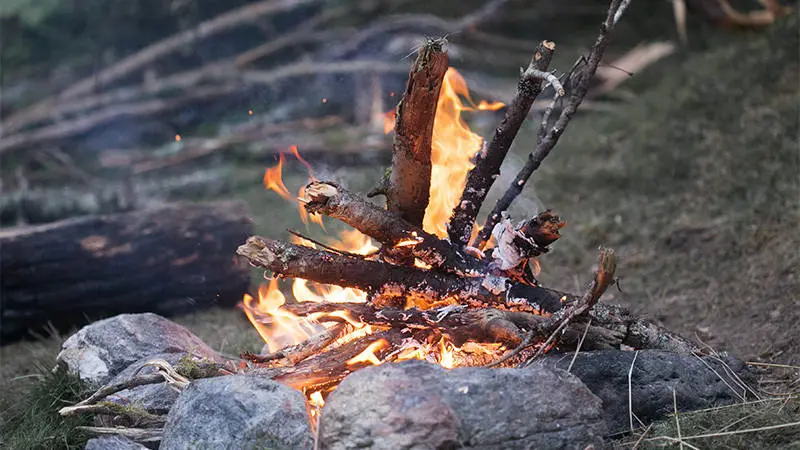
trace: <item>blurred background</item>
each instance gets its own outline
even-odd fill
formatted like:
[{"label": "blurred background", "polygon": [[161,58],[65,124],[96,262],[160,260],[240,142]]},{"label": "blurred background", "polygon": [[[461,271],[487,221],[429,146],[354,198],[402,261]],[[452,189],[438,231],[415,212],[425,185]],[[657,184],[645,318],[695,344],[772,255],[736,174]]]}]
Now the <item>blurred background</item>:
[{"label": "blurred background", "polygon": [[[232,263],[236,246],[250,233],[285,239],[289,227],[314,237],[335,236],[345,228],[326,218],[324,228],[301,222],[293,196],[308,179],[306,160],[317,179],[334,179],[362,192],[374,187],[390,163],[392,135],[384,129],[404,89],[415,48],[425,37],[447,37],[451,64],[466,81],[472,101],[507,102],[514,96],[520,67],[527,66],[535,45],[545,38],[558,44],[551,69],[561,76],[591,47],[609,2],[602,0],[417,1],[413,0],[234,0],[223,2],[208,0],[0,0],[0,249],[3,313],[2,380],[35,372],[33,360],[52,358],[61,339],[77,326],[118,312],[151,310],[170,315],[222,352],[258,351],[263,343],[235,304],[264,281],[259,272]],[[620,289],[608,293],[603,301],[621,303],[677,332],[746,359],[800,364],[800,258],[798,129],[800,125],[800,29],[796,2],[697,0],[634,0],[621,22],[587,98],[570,127],[509,212],[518,220],[549,207],[569,221],[553,251],[540,259],[544,285],[577,293],[589,278],[598,245],[615,247],[620,255]],[[537,103],[516,141],[487,203],[491,206],[532,150],[543,105]],[[463,116],[473,131],[487,139],[504,114],[502,110],[468,112]],[[283,153],[282,180],[291,196],[287,199],[265,188],[265,170],[278,164]],[[73,255],[80,251],[103,252],[108,261],[98,268]],[[206,236],[215,246],[184,248]],[[125,253],[125,242],[141,244],[142,252]],[[144,257],[164,253],[163,266]]]}]

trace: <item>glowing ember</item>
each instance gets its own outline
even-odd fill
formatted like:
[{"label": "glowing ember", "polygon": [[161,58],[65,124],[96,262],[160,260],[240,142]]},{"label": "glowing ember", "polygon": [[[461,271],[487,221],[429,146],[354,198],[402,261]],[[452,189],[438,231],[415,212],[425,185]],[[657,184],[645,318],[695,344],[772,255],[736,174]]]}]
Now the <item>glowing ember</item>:
[{"label": "glowing ember", "polygon": [[182,137],[178,134],[175,135],[175,140],[176,142],[180,142],[182,138],[180,138]]},{"label": "glowing ember", "polygon": [[440,355],[439,364],[444,367],[448,369],[452,369],[455,365],[455,360],[453,350],[453,345],[448,340],[443,337],[439,342],[440,350]]}]

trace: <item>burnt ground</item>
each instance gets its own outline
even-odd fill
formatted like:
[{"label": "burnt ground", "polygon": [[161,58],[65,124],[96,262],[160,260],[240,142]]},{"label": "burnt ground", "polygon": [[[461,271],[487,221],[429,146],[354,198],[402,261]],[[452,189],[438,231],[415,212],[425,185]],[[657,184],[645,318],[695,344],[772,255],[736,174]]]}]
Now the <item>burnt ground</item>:
[{"label": "burnt ground", "polygon": [[[800,318],[800,201],[800,58],[798,17],[791,17],[760,33],[728,34],[705,50],[674,55],[636,76],[623,88],[631,95],[609,111],[581,114],[543,165],[512,212],[516,218],[531,216],[537,208],[548,207],[563,215],[570,223],[550,254],[541,258],[543,283],[575,292],[588,280],[598,245],[617,248],[622,292],[608,291],[603,301],[622,303],[688,337],[696,337],[719,351],[727,351],[744,359],[800,366],[800,335],[796,325]],[[260,349],[260,339],[238,310],[215,310],[177,319],[222,352]],[[288,205],[256,184],[238,195],[250,201],[259,234],[285,238],[285,227],[301,228]],[[27,374],[38,371],[32,360],[52,361],[58,344],[53,339],[3,346],[1,379],[25,384]],[[365,169],[339,169],[330,174],[345,179],[355,189],[366,190],[383,170],[377,167]],[[507,178],[521,165],[531,144],[521,138],[503,171]],[[306,178],[300,171],[286,180],[292,190]],[[528,123],[522,134],[531,138],[535,124]],[[328,220],[328,231],[341,229]],[[4,392],[22,392],[15,387]]]}]

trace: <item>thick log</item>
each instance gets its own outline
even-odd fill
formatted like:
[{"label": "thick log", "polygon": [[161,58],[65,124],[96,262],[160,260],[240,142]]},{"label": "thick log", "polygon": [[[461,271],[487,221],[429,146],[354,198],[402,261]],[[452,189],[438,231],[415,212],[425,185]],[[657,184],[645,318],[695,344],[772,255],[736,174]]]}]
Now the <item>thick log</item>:
[{"label": "thick log", "polygon": [[431,151],[433,127],[441,85],[449,64],[448,56],[443,47],[445,40],[426,40],[419,50],[418,55],[411,68],[406,89],[397,108],[393,154],[392,169],[386,194],[388,210],[399,213],[406,221],[421,227],[429,198],[431,167]]},{"label": "thick log", "polygon": [[543,316],[522,312],[501,310],[490,308],[469,309],[463,306],[434,308],[429,310],[389,308],[381,308],[377,309],[366,303],[328,303],[302,302],[285,305],[281,308],[298,316],[313,316],[318,322],[338,322],[344,320],[340,315],[331,313],[345,311],[351,318],[372,326],[417,330],[437,330],[443,334],[447,334],[456,346],[461,346],[464,342],[501,343],[513,346],[519,345],[522,339],[522,329],[545,330],[549,319]]},{"label": "thick log", "polygon": [[400,266],[343,255],[254,236],[237,250],[238,254],[247,258],[252,264],[266,268],[284,277],[302,278],[321,283],[355,288],[367,291],[376,306],[409,307],[418,306],[426,309],[432,305],[459,303],[475,306],[495,306],[551,312],[561,309],[564,294],[544,288],[516,282],[503,277],[490,275],[468,278],[463,278],[450,274],[423,270],[409,266]]},{"label": "thick log", "polygon": [[501,166],[522,124],[526,119],[537,96],[541,93],[544,83],[544,75],[547,71],[555,49],[555,43],[544,41],[539,44],[527,69],[523,72],[518,85],[518,91],[506,110],[505,117],[485,149],[477,154],[474,168],[469,172],[460,202],[453,211],[453,215],[448,225],[448,233],[451,241],[464,246],[469,240],[475,219],[495,179],[499,175]]},{"label": "thick log", "polygon": [[249,271],[232,256],[237,245],[253,231],[245,206],[238,203],[215,203],[202,205],[178,204],[120,214],[82,217],[40,226],[0,231],[0,245],[2,249],[0,291],[2,303],[2,334],[3,342],[24,336],[29,328],[41,333],[43,325],[50,323],[60,329],[83,324],[88,320],[116,314],[148,311],[170,316],[214,305],[232,305],[241,300],[249,285]]}]

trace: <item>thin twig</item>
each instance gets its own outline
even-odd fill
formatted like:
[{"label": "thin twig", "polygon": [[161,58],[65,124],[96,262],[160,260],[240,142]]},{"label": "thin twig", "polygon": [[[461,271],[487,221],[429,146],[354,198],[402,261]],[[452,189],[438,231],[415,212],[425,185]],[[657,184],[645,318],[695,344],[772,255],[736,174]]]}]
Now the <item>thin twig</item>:
[{"label": "thin twig", "polygon": [[79,426],[75,428],[91,435],[117,435],[125,437],[137,442],[148,442],[159,441],[162,439],[163,429],[159,428],[142,428],[120,427],[105,427],[83,426]]},{"label": "thin twig", "polygon": [[632,448],[632,450],[633,450],[637,449],[639,445],[647,434],[648,434],[651,429],[654,423],[650,423],[646,428],[642,434],[637,440]]},{"label": "thin twig", "polygon": [[[787,423],[769,426],[754,428],[724,432],[700,434],[701,435],[685,436],[683,439],[684,441],[693,439],[712,438],[741,434],[744,434],[763,431],[786,428],[800,426],[800,421]],[[649,438],[645,441],[667,440],[674,441],[675,438],[664,436]]]},{"label": "thin twig", "polygon": [[632,398],[632,375],[634,366],[639,353],[637,350],[634,354],[631,365],[628,372],[628,396],[629,418],[629,425],[632,433],[634,429],[633,421]]},{"label": "thin twig", "polygon": [[538,143],[534,151],[530,153],[527,161],[522,169],[518,173],[505,193],[497,202],[495,206],[488,216],[481,231],[472,243],[472,247],[482,249],[488,241],[494,227],[501,218],[501,214],[508,209],[511,204],[521,192],[530,177],[552,150],[559,140],[588,92],[590,82],[595,74],[609,43],[611,34],[617,22],[629,4],[631,0],[612,0],[606,18],[601,27],[601,32],[584,63],[582,57],[574,68],[581,68],[574,74],[578,78],[571,82],[570,97],[555,123]]},{"label": "thin twig", "polygon": [[592,322],[591,316],[586,325],[585,329],[577,346],[575,352],[569,365],[566,372],[571,372],[571,368],[572,368],[576,360],[581,348]]},{"label": "thin twig", "polygon": [[521,343],[515,348],[500,358],[490,363],[485,365],[485,367],[494,367],[499,365],[507,361],[517,355],[523,350],[531,345],[535,332],[531,329],[525,336]]},{"label": "thin twig", "polygon": [[74,406],[83,406],[93,404],[108,396],[121,391],[144,385],[161,383],[165,381],[163,376],[157,373],[154,374],[142,375],[114,384],[102,387],[89,397]]},{"label": "thin twig", "polygon": [[[613,249],[601,249],[599,257],[599,266],[589,287],[582,297],[572,307],[558,311],[562,314],[563,318],[557,328],[553,331],[545,342],[530,359],[520,364],[520,367],[526,367],[548,350],[555,340],[571,321],[577,317],[587,312],[596,304],[600,297],[610,285],[613,281],[613,276],[616,269],[616,257]],[[558,316],[553,315],[554,319]]]},{"label": "thin twig", "polygon": [[676,425],[677,437],[679,444],[680,450],[683,450],[684,447],[682,437],[679,418],[677,408],[676,392],[674,387],[672,388],[673,398],[673,405],[675,421]]}]

